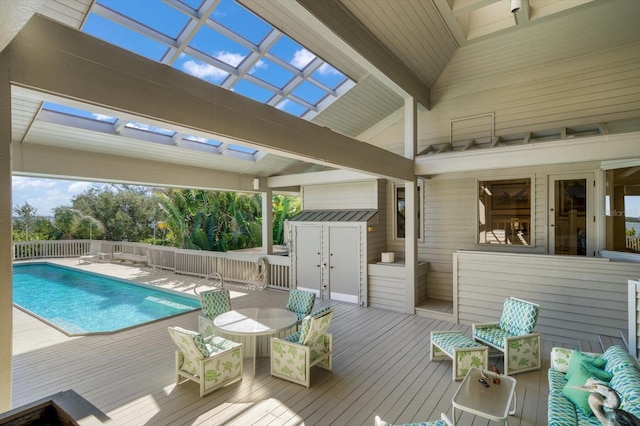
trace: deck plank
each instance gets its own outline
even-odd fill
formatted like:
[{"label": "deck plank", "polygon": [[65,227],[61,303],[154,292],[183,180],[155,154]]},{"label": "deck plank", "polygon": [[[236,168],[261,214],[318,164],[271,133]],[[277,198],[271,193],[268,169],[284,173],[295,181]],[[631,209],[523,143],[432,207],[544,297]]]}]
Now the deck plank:
[{"label": "deck plank", "polygon": [[[107,414],[118,424],[127,425],[359,425],[372,425],[374,416],[379,415],[387,421],[400,423],[439,418],[442,411],[451,416],[451,399],[460,382],[451,381],[451,361],[429,361],[429,337],[432,330],[459,330],[469,335],[470,327],[435,319],[328,301],[317,301],[315,308],[332,305],[335,311],[330,330],[334,340],[334,370],[313,369],[310,389],[270,376],[269,358],[258,358],[255,377],[246,358],[243,380],[200,399],[197,384],[189,381],[175,386],[173,368],[175,348],[166,330],[169,325],[196,329],[197,311],[109,335],[69,337],[14,307],[13,405],[17,407],[62,390],[74,389]],[[543,340],[543,366],[542,370],[517,375],[517,413],[508,420],[515,426],[546,424],[548,387],[546,376],[549,364],[548,353],[555,342]],[[83,269],[98,267],[105,274],[113,267],[115,275],[135,277],[151,282],[162,282],[173,288],[191,289],[195,279],[142,268],[136,273],[131,265],[83,265]],[[238,288],[233,292],[232,305],[236,308],[259,306],[284,307],[289,294],[278,290],[248,291]],[[487,420],[458,411],[457,419],[460,425],[489,425]],[[591,342],[576,342],[575,347],[587,345]],[[490,358],[491,365],[500,358]]]}]

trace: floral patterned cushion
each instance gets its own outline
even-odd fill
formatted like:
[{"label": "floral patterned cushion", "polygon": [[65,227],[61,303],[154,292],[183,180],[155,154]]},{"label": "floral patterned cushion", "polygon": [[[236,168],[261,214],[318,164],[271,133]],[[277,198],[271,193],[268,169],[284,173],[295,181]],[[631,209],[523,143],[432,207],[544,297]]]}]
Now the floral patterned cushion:
[{"label": "floral patterned cushion", "polygon": [[183,352],[187,353],[191,353],[189,346],[189,340],[193,341],[193,342],[199,351],[202,357],[206,357],[210,356],[210,351],[206,344],[201,334],[195,331],[188,330],[180,327],[169,327],[170,333],[172,332],[172,336],[176,335],[181,337],[177,340],[173,339]]},{"label": "floral patterned cushion", "polygon": [[320,317],[306,316],[303,320],[300,331],[299,344],[308,345],[315,341],[326,333],[332,317],[333,311],[329,310]]}]

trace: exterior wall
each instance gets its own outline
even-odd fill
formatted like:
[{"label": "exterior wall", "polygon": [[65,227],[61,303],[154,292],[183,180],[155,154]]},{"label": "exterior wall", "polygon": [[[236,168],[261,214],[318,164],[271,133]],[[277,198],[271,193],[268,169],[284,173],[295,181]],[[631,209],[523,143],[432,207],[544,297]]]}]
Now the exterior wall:
[{"label": "exterior wall", "polygon": [[[542,167],[510,169],[437,175],[424,182],[424,218],[422,222],[425,237],[423,242],[419,243],[419,260],[429,262],[427,292],[427,297],[444,300],[454,300],[452,254],[458,250],[471,250],[520,252],[530,254],[547,254],[547,185],[548,175],[570,173],[595,173],[599,166],[594,163],[584,163]],[[532,236],[532,243],[531,247],[477,244],[477,180],[503,179],[512,177],[531,177],[534,190],[532,218],[535,225]],[[404,249],[404,240],[394,240],[392,219],[387,218],[389,248],[401,257]],[[387,207],[393,206],[393,194],[388,196]]]},{"label": "exterior wall", "polygon": [[[600,123],[613,127],[615,121],[638,117],[640,106],[640,45],[632,44],[622,48],[604,51],[539,67],[534,67],[509,73],[503,73],[496,69],[488,52],[483,58],[468,58],[471,52],[461,48],[440,76],[431,93],[432,107],[429,111],[419,111],[418,132],[418,152],[430,145],[449,143],[450,121],[485,114],[495,114],[495,136],[518,135],[523,138],[526,133],[551,129],[570,128],[587,124]],[[400,154],[404,152],[403,131],[403,120],[399,120],[370,138],[368,142]],[[454,145],[461,149],[470,139],[486,137],[489,130],[484,120],[470,120],[464,123],[464,130],[457,132]],[[479,61],[489,70],[484,72],[473,64]],[[632,131],[621,127],[621,131]]]},{"label": "exterior wall", "polygon": [[629,346],[629,352],[635,356],[640,360],[640,280],[628,280],[628,316],[629,338],[628,342]]},{"label": "exterior wall", "polygon": [[377,198],[379,189],[376,180],[369,181],[353,182],[322,185],[314,185],[304,186],[301,191],[302,209],[307,210],[344,209],[378,209]]},{"label": "exterior wall", "polygon": [[[390,265],[368,264],[368,306],[388,310],[399,312],[406,312],[407,298],[406,283],[406,272],[404,266]],[[423,262],[418,265],[416,274],[419,282],[427,282],[427,264]],[[416,300],[420,300],[423,295],[419,292]],[[424,289],[424,286],[420,288]]]},{"label": "exterior wall", "polygon": [[540,304],[541,308],[536,331],[541,332],[546,340],[574,343],[578,340],[588,340],[597,335],[620,337],[622,331],[626,340],[628,335],[627,295],[629,278],[640,276],[640,264],[609,261],[608,259],[591,257],[534,255],[505,253],[467,252],[461,251],[454,254],[454,262],[459,323],[466,324],[495,321],[501,317],[503,299],[512,296]]}]

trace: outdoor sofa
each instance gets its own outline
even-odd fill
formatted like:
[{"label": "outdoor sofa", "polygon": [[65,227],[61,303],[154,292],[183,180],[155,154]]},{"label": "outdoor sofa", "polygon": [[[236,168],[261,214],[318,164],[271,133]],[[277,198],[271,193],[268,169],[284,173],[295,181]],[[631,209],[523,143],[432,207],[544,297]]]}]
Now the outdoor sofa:
[{"label": "outdoor sofa", "polygon": [[603,382],[619,393],[622,402],[620,408],[640,417],[640,367],[637,360],[629,354],[627,350],[620,346],[611,346],[603,354],[591,353],[585,353],[575,350],[557,347],[552,348],[551,355],[551,364],[548,374],[549,387],[548,404],[548,426],[557,426],[586,425],[601,426],[600,422],[592,413],[587,402],[590,392],[573,388],[573,386],[583,386],[590,377]]}]

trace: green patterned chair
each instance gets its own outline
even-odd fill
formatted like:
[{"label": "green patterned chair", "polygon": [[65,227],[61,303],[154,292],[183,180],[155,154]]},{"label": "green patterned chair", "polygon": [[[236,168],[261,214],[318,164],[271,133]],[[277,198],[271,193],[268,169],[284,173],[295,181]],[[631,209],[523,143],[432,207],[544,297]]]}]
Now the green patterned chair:
[{"label": "green patterned chair", "polygon": [[199,383],[201,397],[217,389],[242,379],[243,365],[242,344],[233,342],[218,336],[212,336],[205,338],[199,333],[178,327],[169,327],[168,331],[172,339],[179,349],[175,353],[176,384],[180,384],[185,378]]},{"label": "green patterned chair", "polygon": [[201,305],[202,312],[198,317],[198,330],[203,336],[207,337],[216,334],[213,320],[216,316],[231,310],[231,303],[230,294],[227,289],[216,289],[200,293]]},{"label": "green patterned chair", "polygon": [[375,416],[375,426],[453,426],[452,421],[443,413],[441,413],[441,419],[439,420],[423,422],[418,422],[402,424],[391,424],[381,420],[379,416]]},{"label": "green patterned chair", "polygon": [[295,313],[298,317],[298,322],[301,322],[306,316],[310,315],[314,305],[316,296],[315,293],[307,291],[295,289],[290,290],[289,298],[287,304],[286,309]]},{"label": "green patterned chair", "polygon": [[332,309],[319,311],[319,316],[306,316],[303,320],[299,331],[284,338],[273,337],[271,341],[271,375],[278,377],[309,387],[310,383],[310,370],[313,365],[332,371],[332,335],[327,332],[333,313]]},{"label": "green patterned chair", "polygon": [[504,371],[508,375],[540,369],[541,363],[541,334],[533,331],[536,324],[540,308],[539,305],[512,297],[504,301],[502,316],[499,323],[489,323],[473,324],[473,339],[496,349],[504,354]]},{"label": "green patterned chair", "polygon": [[477,342],[465,335],[460,331],[453,331],[432,331],[430,341],[430,361],[437,361],[451,358],[452,361],[452,379],[455,381],[463,379],[471,368],[479,368],[487,370],[488,364],[488,347]]}]

